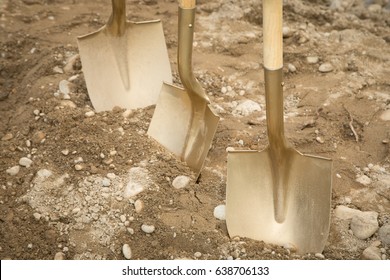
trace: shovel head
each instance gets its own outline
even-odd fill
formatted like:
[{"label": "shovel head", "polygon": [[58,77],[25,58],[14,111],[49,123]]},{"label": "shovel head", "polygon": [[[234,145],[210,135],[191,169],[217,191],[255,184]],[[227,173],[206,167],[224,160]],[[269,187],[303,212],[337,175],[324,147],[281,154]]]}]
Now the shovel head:
[{"label": "shovel head", "polygon": [[210,108],[208,103],[199,97],[190,94],[183,89],[169,84],[164,83],[148,130],[148,134],[187,164],[195,173],[197,178],[202,168],[216,131],[219,119]]},{"label": "shovel head", "polygon": [[89,96],[94,107],[98,111],[110,110],[116,106],[129,109],[142,108],[151,105],[156,104],[160,90],[163,81],[172,82],[171,69],[161,22],[158,20],[152,21],[135,23],[133,22],[126,22],[126,30],[123,36],[114,36],[109,34],[105,27],[93,33],[78,38],[78,43],[82,65]]},{"label": "shovel head", "polygon": [[278,223],[275,218],[274,189],[272,163],[268,148],[262,151],[233,151],[228,154],[226,201],[226,221],[230,237],[239,236],[259,240],[269,243],[284,246],[294,246],[298,253],[319,253],[323,251],[328,236],[330,224],[331,178],[331,161],[327,159],[313,156],[303,155],[296,151],[291,154],[290,168],[288,178],[284,181],[286,192],[285,202],[286,216],[283,222]]}]

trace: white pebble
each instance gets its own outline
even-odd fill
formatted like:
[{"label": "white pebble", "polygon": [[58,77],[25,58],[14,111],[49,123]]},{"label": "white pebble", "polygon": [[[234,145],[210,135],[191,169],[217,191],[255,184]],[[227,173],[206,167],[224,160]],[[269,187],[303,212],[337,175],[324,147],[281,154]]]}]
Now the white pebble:
[{"label": "white pebble", "polygon": [[317,138],[316,136],[316,141],[321,144],[325,143],[323,142],[325,141],[321,138],[323,137],[318,136]]},{"label": "white pebble", "polygon": [[31,244],[28,244],[27,248],[30,249],[34,248],[33,247],[33,244],[29,243]]},{"label": "white pebble", "polygon": [[150,234],[154,232],[155,230],[155,226],[151,225],[148,225],[144,224],[141,226],[141,230],[146,233]]},{"label": "white pebble", "polygon": [[343,205],[338,205],[340,206],[337,206],[334,212],[335,216],[339,219],[344,220],[348,220],[353,218],[354,216],[359,215],[363,212],[362,211],[355,209],[353,209]]},{"label": "white pebble", "polygon": [[121,215],[120,218],[121,222],[123,223],[127,220],[125,215]]},{"label": "white pebble", "polygon": [[6,173],[12,176],[14,176],[18,174],[20,170],[20,166],[14,166],[6,170]]},{"label": "white pebble", "polygon": [[26,157],[22,157],[19,161],[19,165],[23,166],[27,168],[29,168],[33,162],[32,160]]},{"label": "white pebble", "polygon": [[224,94],[226,94],[228,91],[226,87],[222,87],[221,89],[221,93]]},{"label": "white pebble", "polygon": [[109,187],[111,184],[111,180],[107,178],[103,178],[102,182],[102,186],[105,187]]},{"label": "white pebble", "polygon": [[307,57],[307,62],[310,64],[315,64],[319,62],[319,58],[316,56],[311,56]]},{"label": "white pebble", "polygon": [[316,258],[321,259],[325,259],[325,256],[324,255],[320,253],[316,253],[315,256]]},{"label": "white pebble", "polygon": [[41,218],[43,216],[39,213],[34,213],[33,216],[38,222]]},{"label": "white pebble", "polygon": [[116,177],[117,176],[113,173],[107,173],[106,177],[111,180],[115,179]]},{"label": "white pebble", "polygon": [[214,208],[214,212],[213,213],[215,218],[216,218],[220,220],[226,220],[225,211],[225,205],[218,205],[218,206]]},{"label": "white pebble", "polygon": [[80,171],[83,170],[83,165],[78,164],[77,163],[74,167],[76,171]]},{"label": "white pebble", "polygon": [[356,181],[361,184],[365,185],[366,186],[371,184],[371,180],[368,176],[364,175],[357,177]]},{"label": "white pebble", "polygon": [[127,230],[132,236],[134,233],[134,229],[132,228],[127,228]]},{"label": "white pebble", "polygon": [[293,73],[297,71],[296,67],[294,67],[296,66],[290,63],[288,65],[288,70]]},{"label": "white pebble", "polygon": [[329,63],[324,63],[320,65],[318,70],[322,73],[326,73],[334,71],[333,70],[333,66]]},{"label": "white pebble", "polygon": [[65,258],[65,254],[62,252],[57,252],[55,255],[54,260],[64,260]]},{"label": "white pebble", "polygon": [[202,255],[202,253],[200,252],[195,252],[194,255],[195,258],[200,258]]},{"label": "white pebble", "polygon": [[95,112],[91,111],[89,111],[85,113],[85,116],[88,117],[93,117],[95,114]]},{"label": "white pebble", "polygon": [[190,185],[191,178],[187,176],[182,175],[175,178],[172,183],[172,186],[177,189],[180,189],[188,187],[189,183]]},{"label": "white pebble", "polygon": [[61,153],[66,156],[69,154],[69,150],[65,149],[66,150],[62,150]]},{"label": "white pebble", "polygon": [[61,80],[59,84],[59,88],[60,92],[64,95],[69,95],[70,93],[70,87],[69,89],[70,82],[66,80]]},{"label": "white pebble", "polygon": [[122,248],[122,252],[125,258],[129,260],[132,258],[132,251],[129,245],[130,244],[124,244]]}]

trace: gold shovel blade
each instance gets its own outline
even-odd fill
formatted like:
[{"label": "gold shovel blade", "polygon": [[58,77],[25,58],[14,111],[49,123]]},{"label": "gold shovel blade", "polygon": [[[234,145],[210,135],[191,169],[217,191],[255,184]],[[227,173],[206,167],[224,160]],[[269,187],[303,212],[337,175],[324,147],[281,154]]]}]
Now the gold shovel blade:
[{"label": "gold shovel blade", "polygon": [[110,110],[116,106],[129,109],[141,108],[156,104],[161,87],[163,81],[172,82],[171,69],[169,59],[161,22],[157,20],[156,21],[140,22],[136,23],[132,22],[126,22],[126,29],[124,35],[120,36],[111,36],[104,27],[98,31],[78,38],[78,43],[82,67],[85,78],[89,96],[96,111],[101,111]]},{"label": "gold shovel blade", "polygon": [[298,253],[322,253],[328,236],[330,223],[331,185],[332,176],[331,175],[332,161],[321,157],[303,155],[298,152],[292,153],[289,177],[284,187],[287,191],[286,198],[286,216],[284,222],[278,223],[275,219],[274,189],[271,158],[268,149],[261,151],[233,151],[228,154],[226,201],[226,219],[228,231],[231,237],[238,236],[259,240],[269,243],[284,246],[294,246]]},{"label": "gold shovel blade", "polygon": [[148,130],[148,134],[183,161],[191,168],[198,177],[201,170],[215,134],[219,120],[219,117],[214,114],[207,102],[190,94],[183,89],[169,84],[164,83]]}]

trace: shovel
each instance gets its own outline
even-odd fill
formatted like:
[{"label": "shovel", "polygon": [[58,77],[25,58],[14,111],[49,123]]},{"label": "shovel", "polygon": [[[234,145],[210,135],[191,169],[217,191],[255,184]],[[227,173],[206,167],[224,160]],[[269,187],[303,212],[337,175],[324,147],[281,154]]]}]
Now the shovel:
[{"label": "shovel", "polygon": [[291,147],[284,135],[282,69],[283,65],[282,18],[282,0],[263,0],[263,29],[266,112],[269,144],[263,151],[233,151],[228,153],[226,201],[226,220],[228,232],[231,237],[238,236],[259,240],[269,243],[294,248],[299,253],[322,253],[329,233],[330,221],[331,185],[331,160],[320,157],[302,154]]},{"label": "shovel", "polygon": [[126,0],[112,0],[112,14],[107,24],[97,31],[78,38],[79,51],[89,96],[96,111],[110,110],[116,106],[129,109],[141,108],[156,104],[160,90],[163,81],[172,81],[170,64],[161,22],[157,20],[142,22],[130,22],[126,20]]},{"label": "shovel", "polygon": [[179,13],[178,58],[178,68],[180,79],[185,89],[166,83],[163,84],[153,117],[148,130],[148,134],[187,164],[194,172],[197,178],[199,175],[212,142],[219,121],[219,117],[215,115],[209,106],[210,100],[195,77],[192,70],[192,50],[195,14],[195,0],[180,0]]}]

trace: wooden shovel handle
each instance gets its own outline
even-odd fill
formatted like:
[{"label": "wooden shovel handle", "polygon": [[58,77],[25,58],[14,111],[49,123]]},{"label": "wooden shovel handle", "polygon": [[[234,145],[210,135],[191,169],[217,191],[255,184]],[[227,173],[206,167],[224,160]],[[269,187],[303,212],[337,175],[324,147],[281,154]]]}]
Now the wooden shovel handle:
[{"label": "wooden shovel handle", "polygon": [[283,0],[263,0],[263,44],[264,66],[266,68],[269,70],[275,70],[283,68],[283,36],[282,32],[283,16]]},{"label": "wooden shovel handle", "polygon": [[179,0],[179,4],[181,8],[186,9],[190,9],[195,8],[196,4],[196,0]]}]

